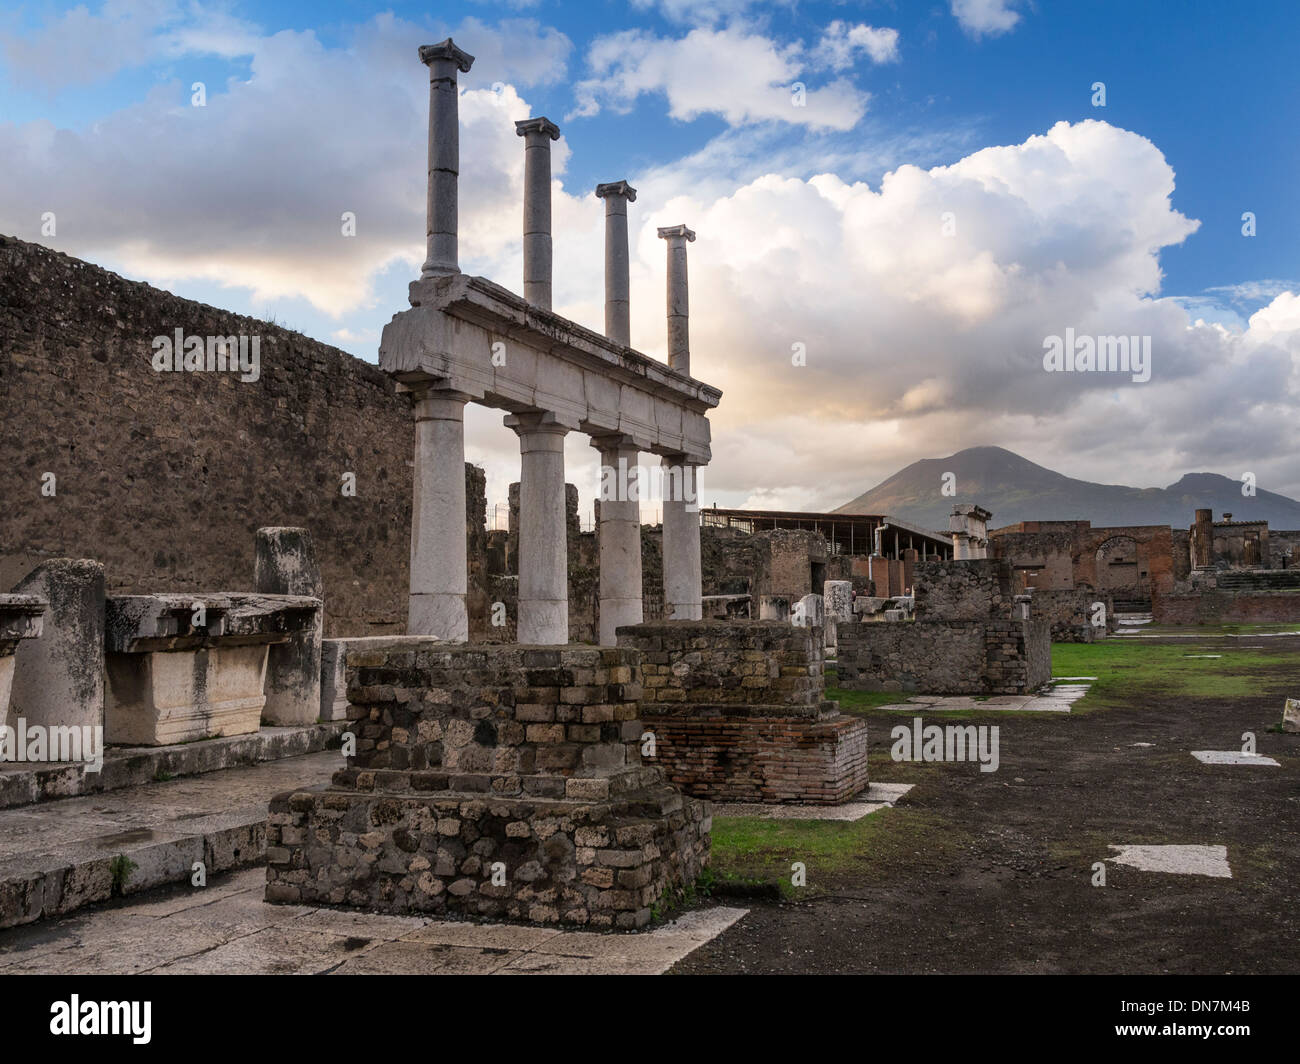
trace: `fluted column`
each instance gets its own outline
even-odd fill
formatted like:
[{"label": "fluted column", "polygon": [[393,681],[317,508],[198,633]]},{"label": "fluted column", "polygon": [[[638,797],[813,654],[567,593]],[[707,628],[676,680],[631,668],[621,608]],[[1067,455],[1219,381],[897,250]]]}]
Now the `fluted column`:
[{"label": "fluted column", "polygon": [[458,273],[458,183],[459,161],[458,72],[468,73],[475,58],[460,50],[450,38],[438,44],[419,47],[420,60],[429,67],[430,83],[427,208],[427,257],[421,272],[422,278]]},{"label": "fluted column", "polygon": [[552,278],[551,143],[560,136],[558,127],[544,116],[515,122],[517,134],[525,138],[525,146],[523,262],[524,268],[523,295],[528,302],[549,310],[552,306]]},{"label": "fluted column", "polygon": [[643,617],[641,536],[638,449],[629,436],[613,435],[594,437],[591,442],[600,452],[601,476],[598,537],[599,547],[599,641],[601,645],[615,646],[617,627],[642,623]]},{"label": "fluted column", "polygon": [[521,644],[561,645],[568,642],[567,539],[565,508],[564,437],[569,430],[544,411],[506,416],[505,425],[514,430],[520,439],[521,469],[519,496],[519,589],[517,637]]},{"label": "fluted column", "polygon": [[466,606],[467,576],[465,474],[464,461],[464,407],[469,397],[458,393],[434,391],[418,395],[414,404],[416,435],[410,565],[410,585],[407,634],[430,635],[456,643],[469,640]]}]

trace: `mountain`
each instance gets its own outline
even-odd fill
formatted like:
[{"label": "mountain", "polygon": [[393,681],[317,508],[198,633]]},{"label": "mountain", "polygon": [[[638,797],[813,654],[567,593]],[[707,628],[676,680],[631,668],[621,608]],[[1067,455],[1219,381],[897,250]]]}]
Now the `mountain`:
[{"label": "mountain", "polygon": [[[1275,529],[1300,529],[1300,501],[1258,488],[1255,497],[1242,496],[1242,482],[1212,473],[1191,473],[1166,488],[1141,489],[1119,485],[1107,485],[1069,478],[1000,447],[973,447],[944,458],[916,461],[834,512],[892,515],[927,528],[946,531],[952,506],[958,502],[974,502],[992,512],[992,528],[1032,520],[1089,520],[1094,527],[1152,524],[1186,528],[1192,524],[1196,508],[1209,507],[1218,521],[1228,511],[1237,519],[1264,519]],[[943,496],[944,473],[955,473],[956,496]]]}]

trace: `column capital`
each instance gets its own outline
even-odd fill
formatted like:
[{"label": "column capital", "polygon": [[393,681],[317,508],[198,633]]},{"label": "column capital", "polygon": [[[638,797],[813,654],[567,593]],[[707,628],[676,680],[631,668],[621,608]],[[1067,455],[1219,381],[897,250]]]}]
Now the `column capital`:
[{"label": "column capital", "polygon": [[440,62],[452,62],[461,73],[468,73],[474,61],[474,57],[465,52],[454,44],[450,37],[437,44],[419,46],[419,61],[431,67],[431,76],[434,72],[434,64]]},{"label": "column capital", "polygon": [[647,449],[635,438],[627,434],[615,432],[592,434],[589,441],[591,446],[602,452],[611,451],[631,451],[640,452]]},{"label": "column capital", "polygon": [[696,233],[683,224],[675,226],[657,228],[657,237],[671,241],[678,239],[684,239],[690,242],[694,242],[696,238]]},{"label": "column capital", "polygon": [[595,196],[602,199],[621,198],[633,203],[637,196],[637,190],[625,180],[615,182],[597,184],[595,191]]},{"label": "column capital", "polygon": [[526,137],[533,134],[544,136],[553,141],[559,139],[560,131],[557,125],[547,118],[539,116],[523,120],[516,120],[515,125],[517,135]]},{"label": "column capital", "polygon": [[552,411],[529,411],[520,413],[507,415],[503,420],[503,424],[521,437],[537,435],[547,435],[564,436],[571,430],[568,426],[561,423]]}]

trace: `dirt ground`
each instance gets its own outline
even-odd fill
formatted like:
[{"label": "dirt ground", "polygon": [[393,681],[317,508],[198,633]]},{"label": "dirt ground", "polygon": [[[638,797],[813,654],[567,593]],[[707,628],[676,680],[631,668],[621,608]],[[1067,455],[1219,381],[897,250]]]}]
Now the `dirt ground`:
[{"label": "dirt ground", "polygon": [[[810,862],[808,886],[791,900],[746,900],[750,915],[672,968],[674,973],[1295,973],[1300,965],[1300,736],[1277,732],[1284,696],[1300,696],[1300,638],[1221,641],[1225,669],[1241,643],[1267,644],[1252,652],[1270,663],[1248,669],[1256,693],[1242,697],[1200,697],[1188,692],[1150,692],[1122,707],[1036,717],[975,713],[932,721],[1000,725],[999,771],[981,774],[978,764],[897,764],[889,758],[889,730],[901,716],[876,710],[865,713],[870,724],[873,780],[918,784],[897,808],[872,815],[885,818],[869,836],[868,853],[821,868]],[[1107,844],[1226,844],[1233,879],[1149,872],[1107,862],[1105,886],[1093,886],[1094,864],[1113,854]],[[1281,768],[1216,766],[1195,761],[1192,750],[1239,750],[1244,731],[1255,733],[1258,752],[1280,761]],[[769,855],[774,872],[802,858],[796,841],[784,855]]]}]

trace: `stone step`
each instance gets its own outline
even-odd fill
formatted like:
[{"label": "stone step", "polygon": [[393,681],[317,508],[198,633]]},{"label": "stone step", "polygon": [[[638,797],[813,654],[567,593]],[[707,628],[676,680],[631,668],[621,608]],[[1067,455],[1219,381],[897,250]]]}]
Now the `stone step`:
[{"label": "stone step", "polygon": [[0,763],[0,810],[52,800],[113,791],[176,777],[190,776],[318,752],[339,744],[339,738],[349,725],[345,720],[290,727],[263,727],[256,733],[164,746],[108,748],[100,772],[88,772],[82,763]]},{"label": "stone step", "polygon": [[340,761],[340,753],[326,751],[181,779],[120,788],[110,793],[65,799],[0,811],[0,929],[72,912],[84,906],[168,884],[191,884],[196,862],[203,862],[205,876],[262,862],[264,858],[268,809],[271,796],[289,789],[323,786]]}]

